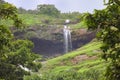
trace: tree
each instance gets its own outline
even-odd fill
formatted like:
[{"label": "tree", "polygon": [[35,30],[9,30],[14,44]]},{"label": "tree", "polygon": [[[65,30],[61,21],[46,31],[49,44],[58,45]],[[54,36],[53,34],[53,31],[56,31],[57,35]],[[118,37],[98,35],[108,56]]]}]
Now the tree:
[{"label": "tree", "polygon": [[33,48],[33,43],[31,41],[25,40],[18,40],[20,39],[16,40],[13,35],[13,34],[10,29],[10,27],[6,26],[7,25],[1,23],[2,20],[13,20],[14,24],[17,28],[24,28],[21,20],[18,17],[17,12],[17,8],[14,6],[8,3],[4,2],[5,3],[0,3],[0,79],[11,80],[22,80],[24,75],[27,75],[31,73],[29,72],[24,69],[22,69],[27,67],[27,68],[33,71],[33,70],[36,71],[41,67],[40,63],[38,63],[35,61],[33,61],[37,58],[39,58],[39,55],[33,54],[31,51],[32,46]]},{"label": "tree", "polygon": [[32,14],[37,14],[39,12],[37,10],[33,10],[29,9],[28,11],[27,9],[27,13]]},{"label": "tree", "polygon": [[5,1],[4,0],[0,0],[0,3],[4,3]]},{"label": "tree", "polygon": [[19,6],[18,11],[20,14],[24,14],[27,13],[27,10],[21,7],[20,8]]},{"label": "tree", "polygon": [[45,14],[46,15],[58,17],[60,15],[60,11],[53,5],[48,4],[44,4],[42,5],[38,5],[37,8],[39,14]]},{"label": "tree", "polygon": [[99,33],[98,31],[97,36],[98,40],[102,41],[103,43],[102,47],[101,48],[103,52],[102,54],[102,58],[110,62],[109,66],[107,68],[106,73],[105,77],[106,75],[106,80],[119,80],[120,78],[120,1],[118,0],[104,0],[105,4],[106,5],[107,5],[106,9],[100,10],[95,10],[94,14],[87,13],[85,17],[85,20],[89,28],[90,29],[94,29],[92,30],[98,29]]},{"label": "tree", "polygon": [[27,10],[21,7],[18,8],[18,13],[21,14],[28,14],[26,13],[31,14],[37,14],[39,12],[36,10],[30,10],[32,9]]}]

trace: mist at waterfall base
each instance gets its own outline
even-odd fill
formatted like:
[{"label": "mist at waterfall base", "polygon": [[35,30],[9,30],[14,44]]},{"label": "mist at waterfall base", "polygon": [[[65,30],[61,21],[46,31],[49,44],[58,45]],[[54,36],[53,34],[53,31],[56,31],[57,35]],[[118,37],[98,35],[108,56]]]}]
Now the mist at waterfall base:
[{"label": "mist at waterfall base", "polygon": [[64,35],[64,52],[66,53],[72,50],[72,43],[71,36],[71,32],[68,26],[66,25],[64,25],[63,33]]}]

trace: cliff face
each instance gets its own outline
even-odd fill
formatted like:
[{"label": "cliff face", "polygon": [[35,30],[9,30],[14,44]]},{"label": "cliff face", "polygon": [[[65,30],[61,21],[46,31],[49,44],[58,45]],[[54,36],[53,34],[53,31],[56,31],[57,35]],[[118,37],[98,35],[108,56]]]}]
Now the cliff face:
[{"label": "cliff face", "polygon": [[[38,27],[31,27],[24,32],[18,32],[14,33],[16,36],[18,38],[22,36],[23,38],[27,38],[33,42],[34,44],[33,52],[35,52],[35,53],[43,55],[45,57],[49,57],[58,56],[62,54],[64,54],[64,40],[63,31],[63,27],[57,26],[59,27],[53,26],[42,27],[36,26]],[[85,44],[86,44],[92,40],[94,37],[95,39],[95,32],[90,32],[85,29],[79,29],[75,30],[71,30],[72,44],[72,49],[74,50],[84,45]]]}]

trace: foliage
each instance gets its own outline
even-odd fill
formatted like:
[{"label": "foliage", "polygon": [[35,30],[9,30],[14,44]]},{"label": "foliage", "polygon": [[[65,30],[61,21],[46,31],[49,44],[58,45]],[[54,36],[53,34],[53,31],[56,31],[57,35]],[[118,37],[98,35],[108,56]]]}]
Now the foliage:
[{"label": "foliage", "polygon": [[40,70],[40,73],[42,73],[41,79],[38,80],[103,80],[104,75],[103,77],[102,73],[103,75],[103,70],[105,70],[105,65],[108,65],[103,61],[102,61],[98,58],[94,59],[90,59],[89,61],[89,59],[78,61],[78,63],[73,63],[72,60],[77,56],[91,54],[96,54],[96,55],[91,55],[93,56],[97,56],[97,54],[97,52],[93,52],[94,50],[98,50],[100,48],[101,44],[99,41],[99,43],[97,42],[92,42],[76,50],[63,55],[49,60],[45,62]]},{"label": "foliage", "polygon": [[25,36],[25,37],[29,39],[29,38],[38,37],[38,34],[33,31],[30,31],[26,33]]},{"label": "foliage", "polygon": [[42,77],[36,74],[33,74],[29,76],[24,76],[24,80],[44,80],[41,78]]},{"label": "foliage", "polygon": [[74,20],[74,23],[79,22],[81,18],[82,14],[78,12],[70,12],[68,13],[61,13],[60,16],[61,18],[66,19]]},{"label": "foliage", "polygon": [[80,29],[87,28],[85,21],[80,21],[80,22],[70,27],[73,29]]},{"label": "foliage", "polygon": [[[38,80],[101,80],[103,79],[103,76],[99,70],[92,69],[84,72],[82,73],[80,73],[73,69],[68,70],[60,71],[60,72],[56,74],[53,72],[49,72],[42,76],[39,76],[40,77],[36,79]],[[41,79],[39,78],[41,77]]]},{"label": "foliage", "polygon": [[5,1],[4,0],[0,0],[0,3],[4,3]]},{"label": "foliage", "polygon": [[40,25],[41,24],[41,20],[42,16],[30,14],[25,13],[27,14],[19,14],[19,17],[23,20],[21,21],[25,21],[24,22],[27,26],[31,26],[39,24]]},{"label": "foliage", "polygon": [[37,14],[39,12],[36,10],[30,10],[32,9],[27,10],[21,7],[18,8],[18,13],[21,14]]},{"label": "foliage", "polygon": [[22,14],[20,13],[24,14],[27,13],[27,10],[21,7],[18,8],[18,13]]},{"label": "foliage", "polygon": [[[106,75],[106,80],[119,80],[120,78],[120,53],[119,55],[120,51],[120,1],[118,0],[109,0],[108,3],[104,3],[107,5],[106,9],[100,10],[95,10],[94,14],[91,14],[87,13],[85,19],[86,17],[86,22],[90,30],[91,29],[98,29],[99,32],[98,32],[97,36],[99,40],[103,41],[103,44],[101,48],[102,49],[104,53],[102,54],[102,58],[106,60],[110,61],[110,64],[107,69],[106,73],[105,77]],[[103,0],[106,1],[108,0]]]},{"label": "foliage", "polygon": [[2,20],[13,20],[14,24],[17,28],[24,28],[22,23],[22,20],[18,18],[17,12],[17,8],[14,6],[8,3],[4,2],[5,3],[0,3],[0,79],[11,80],[22,80],[24,75],[26,75],[30,74],[29,72],[22,68],[20,66],[29,68],[32,72],[33,67],[36,69],[33,71],[37,71],[41,66],[41,64],[36,62],[33,62],[35,59],[39,57],[39,55],[36,55],[31,52],[31,49],[33,46],[32,42],[31,42],[27,40],[15,40],[13,34],[10,29],[9,27],[4,24],[1,23]]},{"label": "foliage", "polygon": [[44,5],[39,5],[38,4],[37,9],[39,12],[37,13],[41,14],[50,15],[48,16],[58,17],[60,13],[60,12],[54,5],[46,4],[42,4]]},{"label": "foliage", "polygon": [[[74,27],[74,23],[75,24],[81,22],[81,18],[82,14],[77,12],[69,13],[60,13],[58,16],[60,17],[53,17],[54,15],[39,14],[38,15],[39,10],[26,10],[22,8],[23,9],[22,11],[19,7],[18,9],[20,10],[18,10],[20,14],[19,13],[19,18],[21,18],[24,23],[28,26],[35,26],[40,25],[38,26],[47,25],[45,26],[54,25],[60,25],[62,27],[65,22],[66,19],[70,19],[70,27],[73,26],[73,28],[79,28],[79,24]],[[3,21],[2,23],[8,24],[12,24],[11,23],[10,19],[8,22]],[[83,26],[84,26],[84,22],[80,23],[80,27]]]},{"label": "foliage", "polygon": [[101,43],[99,42],[92,42],[80,48],[75,51],[73,51],[68,54],[62,55],[64,56],[59,56],[59,57],[48,60],[48,64],[51,65],[59,64],[60,63],[67,60],[67,61],[73,58],[78,55],[87,54],[94,50],[99,49],[101,47]]}]

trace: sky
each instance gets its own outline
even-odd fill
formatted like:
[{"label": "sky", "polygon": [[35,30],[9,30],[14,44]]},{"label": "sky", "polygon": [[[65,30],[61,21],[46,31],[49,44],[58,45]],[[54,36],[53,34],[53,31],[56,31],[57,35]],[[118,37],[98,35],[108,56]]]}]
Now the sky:
[{"label": "sky", "polygon": [[7,2],[11,3],[17,7],[21,7],[28,10],[29,9],[36,9],[37,7],[37,5],[42,4],[54,4],[56,8],[62,12],[80,12],[81,13],[88,12],[92,13],[94,10],[95,9],[100,9],[98,10],[105,8],[105,6],[103,4],[103,0],[4,0]]}]

